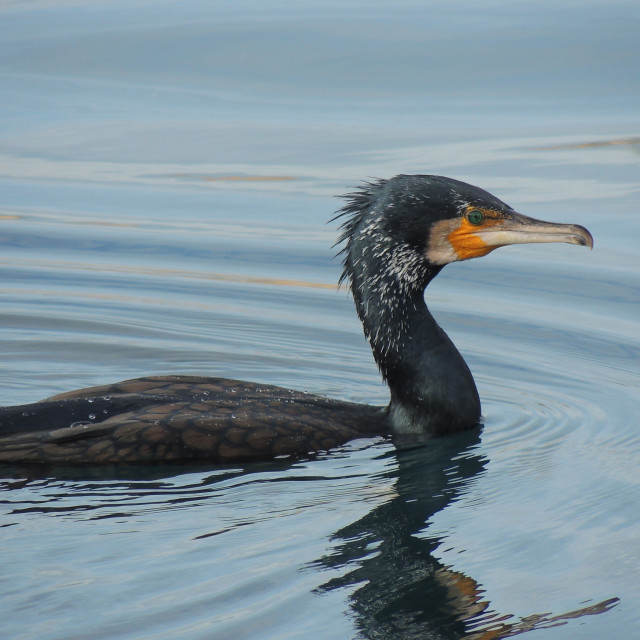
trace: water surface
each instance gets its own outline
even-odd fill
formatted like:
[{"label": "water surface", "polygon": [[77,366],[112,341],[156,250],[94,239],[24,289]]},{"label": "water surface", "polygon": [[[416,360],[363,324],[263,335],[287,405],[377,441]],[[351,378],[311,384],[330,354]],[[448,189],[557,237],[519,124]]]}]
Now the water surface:
[{"label": "water surface", "polygon": [[469,362],[483,399],[484,429],[402,452],[384,439],[362,440],[308,460],[190,468],[54,470],[39,475],[3,470],[0,488],[0,611],[6,638],[461,638],[502,623],[502,635],[528,630],[531,638],[629,637],[638,627],[640,553],[638,400],[640,396],[638,214],[640,141],[637,25],[640,13],[635,3],[477,3],[463,11],[443,3],[332,3],[304,8],[285,0],[271,3],[7,3],[0,10],[0,399],[2,405],[29,402],[61,391],[151,374],[185,373],[226,376],[294,387],[349,400],[382,404],[388,399],[346,291],[335,290],[341,267],[333,257],[336,223],[326,224],[343,193],[364,179],[402,173],[438,173],[479,184],[527,215],[586,225],[595,237],[595,250],[563,245],[517,246],[446,268],[426,292],[430,308]]}]

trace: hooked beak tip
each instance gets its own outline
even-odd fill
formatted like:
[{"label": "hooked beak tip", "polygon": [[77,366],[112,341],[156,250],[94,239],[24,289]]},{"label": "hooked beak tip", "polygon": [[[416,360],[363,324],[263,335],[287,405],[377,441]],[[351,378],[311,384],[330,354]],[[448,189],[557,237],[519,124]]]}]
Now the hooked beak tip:
[{"label": "hooked beak tip", "polygon": [[575,225],[576,235],[575,233],[576,243],[582,246],[590,247],[588,248],[593,249],[594,243],[592,234],[584,227],[580,225]]}]

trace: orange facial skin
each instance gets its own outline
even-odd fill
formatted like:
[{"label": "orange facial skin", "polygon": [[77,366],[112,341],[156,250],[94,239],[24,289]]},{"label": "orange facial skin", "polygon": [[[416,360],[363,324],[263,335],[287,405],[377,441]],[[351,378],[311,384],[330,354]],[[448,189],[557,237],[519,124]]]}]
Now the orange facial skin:
[{"label": "orange facial skin", "polygon": [[471,224],[466,217],[462,218],[461,224],[448,235],[448,240],[458,256],[459,260],[464,260],[483,256],[499,247],[495,246],[488,246],[477,233],[480,230],[484,230],[499,224],[504,220],[503,216],[498,212],[487,209],[481,209],[477,207],[469,207],[468,210],[480,210],[484,215],[484,219],[482,223],[478,225]]}]

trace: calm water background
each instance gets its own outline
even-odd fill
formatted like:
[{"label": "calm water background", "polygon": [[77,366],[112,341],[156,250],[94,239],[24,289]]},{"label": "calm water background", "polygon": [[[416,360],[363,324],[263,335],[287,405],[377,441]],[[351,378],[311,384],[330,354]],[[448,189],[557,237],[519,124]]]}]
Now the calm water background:
[{"label": "calm water background", "polygon": [[339,203],[334,197],[365,179],[404,172],[447,174],[485,187],[527,215],[586,225],[596,238],[594,251],[562,244],[505,248],[484,259],[448,266],[428,290],[429,306],[465,356],[479,384],[485,419],[484,431],[403,453],[384,440],[364,440],[312,460],[221,467],[62,471],[31,479],[0,471],[0,616],[3,638],[459,638],[474,626],[457,621],[453,584],[472,584],[495,616],[559,615],[612,598],[621,599],[610,611],[528,634],[531,638],[629,638],[640,628],[640,490],[639,369],[640,7],[637,2],[372,2],[160,2],[86,2],[5,2],[0,8],[0,403],[18,404],[75,388],[156,373],[212,374],[280,384],[356,401],[383,404],[387,398],[347,293],[335,291],[340,267],[332,257],[336,226],[325,223]]}]

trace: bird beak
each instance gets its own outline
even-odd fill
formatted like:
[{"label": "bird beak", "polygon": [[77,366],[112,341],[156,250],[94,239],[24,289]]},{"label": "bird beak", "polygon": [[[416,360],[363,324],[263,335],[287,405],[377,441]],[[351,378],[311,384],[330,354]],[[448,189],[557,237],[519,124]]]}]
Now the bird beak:
[{"label": "bird beak", "polygon": [[579,225],[548,222],[536,219],[514,212],[508,216],[491,224],[477,228],[474,235],[490,250],[503,246],[526,243],[544,243],[561,242],[593,248],[593,237],[585,227]]},{"label": "bird beak", "polygon": [[587,229],[579,225],[554,223],[539,220],[511,211],[498,211],[473,207],[468,207],[483,214],[483,218],[479,224],[472,224],[467,217],[439,221],[433,225],[427,249],[427,257],[433,264],[441,265],[460,260],[465,260],[483,256],[500,247],[515,244],[561,242],[593,247],[593,238]]}]

